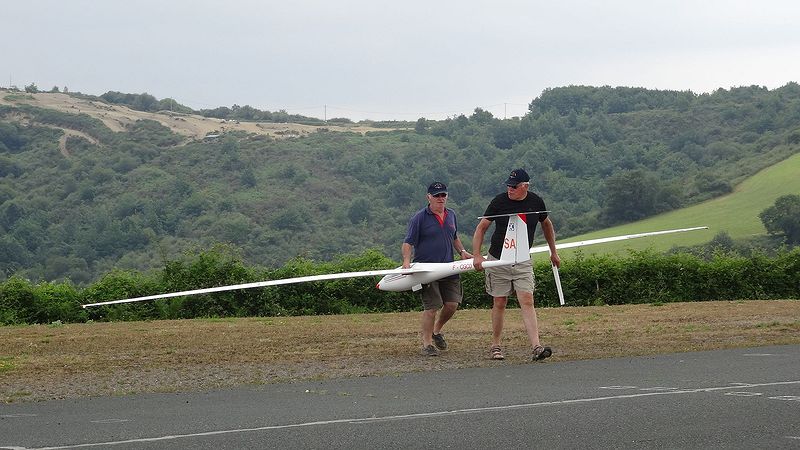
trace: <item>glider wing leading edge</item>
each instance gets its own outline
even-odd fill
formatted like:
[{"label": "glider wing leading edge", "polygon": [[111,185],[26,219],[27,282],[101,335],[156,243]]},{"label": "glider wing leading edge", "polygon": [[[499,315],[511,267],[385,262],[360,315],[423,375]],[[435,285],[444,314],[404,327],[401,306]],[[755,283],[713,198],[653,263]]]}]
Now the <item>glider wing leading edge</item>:
[{"label": "glider wing leading edge", "polygon": [[[474,270],[473,259],[455,261],[451,263],[415,263],[408,269],[401,268],[315,275],[199,289],[86,304],[82,305],[83,308],[144,301],[235,290],[266,287],[308,282],[374,276],[385,276],[375,285],[378,289],[389,291],[417,290],[423,284],[456,274]],[[511,214],[505,237],[501,260],[488,260],[483,263],[484,267],[511,265],[530,259],[530,254],[544,252],[549,250],[546,245],[531,248],[527,253],[525,249],[528,241],[526,221],[526,214]],[[558,249],[575,247],[663,234],[706,229],[707,227],[690,228],[643,233],[555,245]],[[557,270],[554,266],[554,275],[559,282]],[[563,294],[559,294],[562,303],[563,305]]]},{"label": "glider wing leading edge", "polygon": [[[316,275],[224,286],[153,295],[133,298],[85,304],[82,308],[135,302],[244,289],[274,286],[298,283],[339,279],[385,275],[375,286],[379,289],[387,291],[396,291],[417,290],[424,284],[449,276],[473,270],[473,259],[455,261],[451,263],[415,263],[408,269],[402,268]],[[530,254],[525,251],[527,244],[527,229],[524,225],[522,215],[514,215],[508,224],[503,252],[500,260],[484,262],[485,267],[508,265],[530,259]],[[523,243],[522,250],[518,248],[517,243]]]}]

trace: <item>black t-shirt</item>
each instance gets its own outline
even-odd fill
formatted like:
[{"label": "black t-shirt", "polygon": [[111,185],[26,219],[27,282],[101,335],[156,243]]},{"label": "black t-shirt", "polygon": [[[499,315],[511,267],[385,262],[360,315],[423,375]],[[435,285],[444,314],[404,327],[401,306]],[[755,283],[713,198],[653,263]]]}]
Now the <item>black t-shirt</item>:
[{"label": "black t-shirt", "polygon": [[[533,192],[528,192],[525,198],[518,201],[510,199],[507,193],[502,193],[493,198],[483,215],[487,216],[506,214],[545,211],[546,207],[543,199]],[[495,229],[492,235],[489,253],[496,258],[500,258],[503,244],[508,223],[509,217],[499,217],[486,219],[495,222]],[[537,223],[543,221],[548,217],[548,213],[539,213],[537,222],[531,215],[527,221],[528,235],[528,247],[531,248]]]}]

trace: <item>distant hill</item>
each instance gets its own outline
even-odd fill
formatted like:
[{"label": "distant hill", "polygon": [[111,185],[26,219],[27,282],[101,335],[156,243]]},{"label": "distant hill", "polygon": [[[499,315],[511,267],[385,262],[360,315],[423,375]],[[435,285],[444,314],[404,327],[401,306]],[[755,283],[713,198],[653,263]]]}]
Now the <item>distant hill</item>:
[{"label": "distant hill", "polygon": [[124,132],[137,121],[142,120],[154,121],[167,128],[174,134],[184,137],[184,142],[202,140],[209,136],[216,138],[225,133],[240,131],[250,134],[292,138],[306,135],[324,129],[328,131],[344,131],[362,133],[373,131],[385,131],[386,127],[377,128],[362,124],[349,124],[333,123],[329,125],[320,120],[317,125],[260,121],[243,121],[232,119],[210,117],[166,109],[157,111],[141,111],[122,104],[107,103],[102,97],[71,95],[60,93],[33,93],[13,92],[0,88],[0,105],[12,106],[25,105],[71,114],[85,114],[99,121],[112,132]]},{"label": "distant hill", "polygon": [[[0,268],[0,279],[15,273],[38,281],[65,278],[85,284],[113,268],[152,269],[192,248],[207,248],[217,243],[231,243],[252,264],[275,267],[298,255],[324,260],[374,247],[397,259],[409,216],[425,205],[425,187],[436,179],[450,186],[449,205],[457,211],[462,239],[468,240],[490,197],[504,190],[503,181],[511,169],[524,166],[533,176],[532,189],[544,197],[561,238],[640,220],[730,194],[738,184],[762,170],[797,154],[800,147],[800,85],[790,83],[774,91],[755,86],[719,90],[710,94],[630,88],[572,86],[547,90],[531,102],[527,116],[503,121],[477,107],[473,114],[437,121],[420,118],[412,127],[340,123],[323,126],[211,118],[179,111],[147,112],[91,96],[0,91]],[[115,93],[107,99],[137,102],[147,97]],[[740,223],[734,211],[724,210],[720,219]],[[236,114],[255,117],[257,112],[236,110]]]}]

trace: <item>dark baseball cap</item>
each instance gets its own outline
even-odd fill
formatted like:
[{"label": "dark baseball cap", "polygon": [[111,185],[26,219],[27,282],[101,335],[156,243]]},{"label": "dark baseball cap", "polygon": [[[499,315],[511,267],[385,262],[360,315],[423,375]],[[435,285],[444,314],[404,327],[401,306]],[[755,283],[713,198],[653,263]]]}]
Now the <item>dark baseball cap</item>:
[{"label": "dark baseball cap", "polygon": [[429,185],[427,192],[431,195],[435,195],[441,193],[447,193],[447,188],[445,184],[437,181]]},{"label": "dark baseball cap", "polygon": [[523,182],[529,182],[530,178],[526,171],[521,168],[519,168],[512,171],[509,176],[505,183],[508,186],[515,186]]}]

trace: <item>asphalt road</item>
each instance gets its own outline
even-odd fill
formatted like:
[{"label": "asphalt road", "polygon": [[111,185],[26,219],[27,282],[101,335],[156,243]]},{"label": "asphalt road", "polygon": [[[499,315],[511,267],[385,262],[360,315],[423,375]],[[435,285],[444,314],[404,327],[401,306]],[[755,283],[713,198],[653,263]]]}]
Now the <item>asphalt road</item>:
[{"label": "asphalt road", "polygon": [[317,448],[461,448],[741,448],[800,449],[800,345],[570,362],[550,362],[513,366],[503,362],[492,368],[439,371],[383,377],[289,383],[200,393],[141,395],[0,405],[0,448],[112,448],[116,449]]}]

